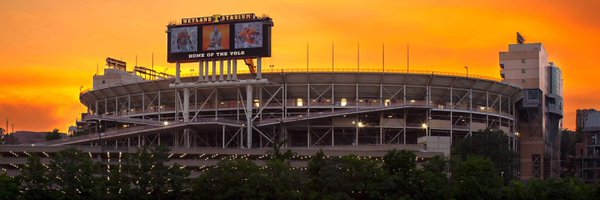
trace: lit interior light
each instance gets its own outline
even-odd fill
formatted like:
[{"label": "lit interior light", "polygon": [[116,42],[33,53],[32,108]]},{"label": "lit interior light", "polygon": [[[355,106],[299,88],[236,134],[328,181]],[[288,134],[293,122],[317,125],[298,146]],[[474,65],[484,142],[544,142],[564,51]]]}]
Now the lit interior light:
[{"label": "lit interior light", "polygon": [[168,121],[164,121],[163,124],[164,126],[168,126],[169,124],[169,122]]},{"label": "lit interior light", "polygon": [[347,99],[346,98],[342,98],[340,102],[340,106],[344,107],[345,106],[347,105]]},{"label": "lit interior light", "polygon": [[297,99],[296,100],[296,106],[300,107],[303,106],[303,99],[299,98]]},{"label": "lit interior light", "polygon": [[410,103],[415,103],[417,101],[413,100],[410,100]]},{"label": "lit interior light", "polygon": [[428,125],[426,123],[422,123],[421,126],[421,128],[426,129],[428,128]]},{"label": "lit interior light", "polygon": [[385,107],[389,106],[390,102],[390,99],[385,99],[384,102],[384,106],[387,106]]},{"label": "lit interior light", "polygon": [[357,124],[358,127],[361,128],[365,127],[366,125],[367,124],[359,121]]}]

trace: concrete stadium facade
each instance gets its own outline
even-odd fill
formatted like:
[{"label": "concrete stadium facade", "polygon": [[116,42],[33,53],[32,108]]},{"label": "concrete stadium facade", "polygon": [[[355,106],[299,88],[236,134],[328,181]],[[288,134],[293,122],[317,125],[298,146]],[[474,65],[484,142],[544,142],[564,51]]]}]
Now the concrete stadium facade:
[{"label": "concrete stadium facade", "polygon": [[[268,148],[279,142],[285,148],[351,147],[357,150],[371,146],[402,145],[420,145],[423,151],[440,152],[448,155],[451,143],[471,134],[477,134],[484,129],[502,130],[512,138],[508,143],[516,149],[515,124],[515,103],[521,96],[521,89],[516,86],[485,78],[427,72],[410,73],[402,72],[317,72],[281,72],[263,73],[260,80],[249,74],[240,74],[239,79],[228,76],[198,83],[198,76],[183,77],[179,80],[169,79],[147,80],[131,73],[119,78],[109,77],[116,69],[106,69],[105,74],[94,77],[95,89],[81,93],[80,100],[89,109],[77,126],[87,134],[44,143],[51,146],[70,145],[109,146],[116,149],[150,145],[164,145],[176,148],[212,148],[229,149]],[[173,87],[175,81],[199,85],[184,89]],[[260,83],[251,85],[240,85],[245,79]],[[99,87],[100,82],[107,85]]]}]

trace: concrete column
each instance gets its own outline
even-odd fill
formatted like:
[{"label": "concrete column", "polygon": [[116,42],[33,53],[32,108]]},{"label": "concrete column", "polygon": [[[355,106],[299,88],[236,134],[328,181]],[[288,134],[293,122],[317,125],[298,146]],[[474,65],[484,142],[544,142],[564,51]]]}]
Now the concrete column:
[{"label": "concrete column", "polygon": [[229,81],[231,80],[231,60],[227,60],[227,76],[226,80]]},{"label": "concrete column", "polygon": [[237,81],[238,80],[237,75],[237,61],[235,58],[233,61],[233,75],[232,79],[235,81]]},{"label": "concrete column", "polygon": [[253,103],[253,99],[252,95],[253,91],[252,85],[247,85],[246,88],[247,95],[246,104],[246,110],[247,108],[246,115],[246,126],[247,132],[246,130],[247,140],[247,148],[252,148],[252,119]]},{"label": "concrete column", "polygon": [[199,77],[198,82],[203,82],[204,80],[204,65],[203,67],[204,62],[202,61],[200,61],[199,64]]},{"label": "concrete column", "polygon": [[257,60],[257,70],[256,79],[262,79],[262,61],[261,57],[258,57]]},{"label": "concrete column", "polygon": [[189,102],[190,94],[189,88],[184,88],[183,90],[184,94],[183,111],[183,118],[184,122],[188,122],[189,120],[189,106],[190,100]]},{"label": "concrete column", "polygon": [[204,61],[204,77],[205,75],[204,81],[207,82],[209,81],[209,74],[210,76],[209,69],[209,61]]},{"label": "concrete column", "polygon": [[191,147],[190,136],[191,129],[187,128],[185,129],[184,130],[183,138],[184,136],[184,142],[183,146],[187,148],[190,148]]},{"label": "concrete column", "polygon": [[178,61],[176,64],[176,78],[175,83],[180,83],[180,64]]},{"label": "concrete column", "polygon": [[222,60],[220,60],[220,70],[219,81],[223,81],[224,80],[223,77],[224,79],[223,73],[224,75],[224,61]]},{"label": "concrete column", "polygon": [[216,75],[217,71],[216,66],[217,65],[216,60],[212,62],[212,77],[211,81],[215,82],[216,80],[217,82]]}]

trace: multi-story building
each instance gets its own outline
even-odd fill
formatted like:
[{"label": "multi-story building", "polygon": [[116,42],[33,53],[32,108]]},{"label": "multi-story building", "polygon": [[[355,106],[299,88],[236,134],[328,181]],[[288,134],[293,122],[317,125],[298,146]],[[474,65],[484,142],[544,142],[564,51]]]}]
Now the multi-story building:
[{"label": "multi-story building", "polygon": [[508,52],[500,52],[501,75],[504,79],[503,82],[519,85],[523,88],[523,98],[516,103],[515,107],[518,118],[517,123],[520,141],[520,175],[522,179],[555,177],[559,175],[560,169],[560,132],[562,128],[563,106],[563,87],[561,70],[553,63],[548,61],[548,55],[542,43],[525,43],[519,34],[517,44],[510,44]]},{"label": "multi-story building", "polygon": [[577,129],[581,132],[577,134],[583,134],[583,142],[576,145],[576,153],[575,166],[577,170],[577,174],[581,180],[590,183],[598,183],[600,179],[600,112],[593,109],[587,109],[583,110],[577,110]]}]

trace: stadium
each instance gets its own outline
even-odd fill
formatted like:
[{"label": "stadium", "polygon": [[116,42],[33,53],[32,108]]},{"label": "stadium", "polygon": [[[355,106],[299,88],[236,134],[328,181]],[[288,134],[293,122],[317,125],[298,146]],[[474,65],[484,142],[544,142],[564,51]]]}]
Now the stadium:
[{"label": "stadium", "polygon": [[[521,88],[484,77],[430,72],[382,71],[348,71],[340,70],[286,71],[262,73],[262,79],[256,79],[256,74],[213,74],[216,79],[210,80],[210,74],[203,75],[208,81],[199,81],[198,75],[182,77],[180,85],[190,84],[211,85],[207,87],[195,87],[191,89],[181,89],[170,87],[176,79],[170,78],[144,79],[141,74],[108,67],[103,75],[94,77],[95,89],[80,93],[81,101],[88,109],[79,125],[82,135],[49,142],[48,145],[80,145],[126,147],[146,145],[165,145],[173,147],[246,148],[269,148],[280,142],[283,147],[298,148],[348,147],[358,150],[372,146],[408,146],[429,143],[430,147],[446,153],[451,143],[471,134],[477,134],[484,129],[501,130],[514,137],[515,118],[514,103],[520,96]],[[249,81],[258,83],[254,85],[239,86]]]},{"label": "stadium", "polygon": [[[507,145],[519,154],[520,175],[522,179],[553,177],[559,174],[560,138],[559,133],[562,128],[563,105],[562,73],[549,59],[542,43],[525,43],[524,38],[517,32],[517,44],[510,44],[508,50],[499,54],[499,68],[502,79],[467,74],[420,71],[391,66],[346,68],[334,67],[322,69],[307,66],[302,69],[285,68],[263,71],[262,59],[271,56],[271,35],[272,19],[250,14],[181,19],[181,24],[168,24],[167,29],[167,61],[176,64],[175,75],[156,71],[152,68],[137,66],[128,70],[126,62],[107,57],[104,73],[93,75],[93,88],[79,93],[80,102],[87,108],[69,137],[38,143],[35,147],[23,146],[16,147],[19,151],[0,151],[3,156],[16,157],[23,153],[43,151],[47,158],[60,149],[74,146],[88,152],[92,157],[109,162],[112,153],[133,153],[141,146],[169,146],[178,163],[201,170],[223,159],[243,158],[257,160],[265,159],[274,147],[291,150],[297,154],[292,161],[296,167],[305,167],[307,158],[322,149],[328,156],[353,155],[369,157],[382,157],[388,150],[401,149],[414,151],[421,160],[438,155],[449,156],[452,144],[466,137],[490,130],[499,130],[508,136]],[[17,159],[0,163],[4,169],[16,168],[25,161]],[[195,74],[181,74],[181,64],[186,64],[195,70]]]}]

